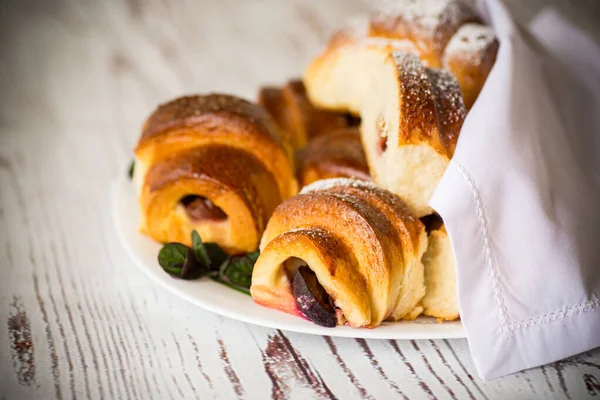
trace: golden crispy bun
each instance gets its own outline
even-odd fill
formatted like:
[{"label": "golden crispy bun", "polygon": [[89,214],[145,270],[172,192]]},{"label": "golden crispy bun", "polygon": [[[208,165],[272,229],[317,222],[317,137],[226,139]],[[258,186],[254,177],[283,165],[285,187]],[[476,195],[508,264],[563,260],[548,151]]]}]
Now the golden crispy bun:
[{"label": "golden crispy bun", "polygon": [[138,192],[142,219],[140,230],[160,242],[179,242],[190,244],[190,231],[196,228],[205,242],[216,242],[232,253],[254,251],[268,219],[277,204],[297,192],[297,183],[293,174],[292,164],[278,137],[278,129],[266,112],[258,106],[233,96],[213,94],[205,96],[192,96],[179,98],[160,106],[147,120],[137,146],[134,179]]},{"label": "golden crispy bun", "polygon": [[344,318],[337,319],[355,327],[376,327],[385,319],[396,320],[406,317],[413,318],[420,312],[419,302],[425,294],[422,256],[428,244],[424,226],[398,197],[369,182],[339,178],[319,181],[304,188],[300,194],[287,200],[276,209],[261,240],[261,253],[253,272],[251,292],[256,303],[302,317],[291,288],[291,278],[298,266],[288,260],[299,260],[311,269]]}]

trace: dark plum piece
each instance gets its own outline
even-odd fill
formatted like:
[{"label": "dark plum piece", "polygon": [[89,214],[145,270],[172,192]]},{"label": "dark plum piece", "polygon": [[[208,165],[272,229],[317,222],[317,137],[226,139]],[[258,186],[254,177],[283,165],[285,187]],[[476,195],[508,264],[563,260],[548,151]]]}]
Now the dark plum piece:
[{"label": "dark plum piece", "polygon": [[329,297],[324,288],[320,285],[314,272],[307,266],[298,267],[293,279],[293,294],[296,300],[296,303],[301,312],[310,320],[317,325],[325,327],[335,327],[337,324],[337,319],[335,311],[330,304]]},{"label": "dark plum piece", "polygon": [[441,228],[443,224],[443,221],[439,215],[435,213],[432,214],[424,217],[420,218],[421,222],[425,225],[426,232],[430,233],[432,231],[437,230]]},{"label": "dark plum piece", "polygon": [[360,117],[352,115],[353,114],[346,113],[345,116],[349,127],[359,127],[361,123],[361,121]]},{"label": "dark plum piece", "polygon": [[227,215],[218,207],[208,199],[201,196],[189,195],[181,198],[181,204],[185,207],[188,214],[191,219],[199,221],[204,220],[215,220],[215,221],[227,219]]}]

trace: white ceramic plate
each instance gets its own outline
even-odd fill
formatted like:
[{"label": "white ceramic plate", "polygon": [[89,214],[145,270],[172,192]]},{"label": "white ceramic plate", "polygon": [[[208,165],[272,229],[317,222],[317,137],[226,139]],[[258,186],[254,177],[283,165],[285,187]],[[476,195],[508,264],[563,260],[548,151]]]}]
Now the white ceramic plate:
[{"label": "white ceramic plate", "polygon": [[174,279],[164,272],[157,262],[157,255],[161,246],[147,237],[139,233],[137,229],[140,217],[133,185],[124,173],[113,185],[112,198],[112,208],[115,225],[121,242],[134,263],[159,284],[176,295],[206,310],[234,319],[266,327],[311,334],[346,337],[380,339],[420,339],[465,338],[465,332],[460,321],[439,323],[435,319],[420,317],[416,321],[394,323],[388,322],[374,329],[359,329],[342,326],[334,328],[324,328],[299,318],[254,304],[251,297],[235,291],[209,279],[190,281]]}]

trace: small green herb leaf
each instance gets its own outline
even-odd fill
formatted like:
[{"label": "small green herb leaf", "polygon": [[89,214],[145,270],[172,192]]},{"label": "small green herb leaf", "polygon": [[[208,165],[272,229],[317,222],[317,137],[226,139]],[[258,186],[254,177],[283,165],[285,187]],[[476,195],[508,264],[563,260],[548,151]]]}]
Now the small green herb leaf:
[{"label": "small green herb leaf", "polygon": [[208,269],[200,262],[196,258],[194,251],[190,248],[180,243],[168,243],[163,246],[159,253],[158,258],[159,263],[165,272],[174,277],[188,280],[192,279],[196,279],[208,273]]},{"label": "small green herb leaf", "polygon": [[179,243],[166,243],[159,252],[158,259],[159,263],[164,270],[173,277],[189,280],[207,276],[216,281],[245,294],[250,294],[249,289],[251,285],[254,265],[259,256],[258,252],[248,254],[240,256],[230,257],[217,243],[203,243],[199,234],[194,230],[191,235],[192,243],[191,248]]},{"label": "small green herb leaf", "polygon": [[163,246],[159,252],[158,257],[158,261],[160,265],[165,271],[171,275],[179,276],[182,268],[185,263],[186,259],[187,251],[188,247],[180,243],[168,243]]},{"label": "small green herb leaf", "polygon": [[229,258],[228,254],[223,251],[219,245],[215,243],[205,243],[204,246],[210,260],[210,264],[209,269],[214,270],[218,270],[221,265]]},{"label": "small green herb leaf", "polygon": [[132,160],[128,169],[128,175],[129,179],[132,179],[134,174],[135,166],[135,160]]},{"label": "small green herb leaf", "polygon": [[181,271],[180,277],[181,279],[190,280],[199,278],[203,276],[208,273],[208,269],[196,258],[195,253],[191,248],[187,248],[186,259]]},{"label": "small green herb leaf", "polygon": [[211,264],[211,260],[203,243],[200,236],[196,230],[193,230],[191,236],[192,242],[192,246],[196,259],[201,263],[208,268]]},{"label": "small green herb leaf", "polygon": [[221,281],[232,284],[239,287],[246,288],[250,288],[254,263],[246,256],[239,256],[237,257],[232,257],[220,267],[219,277]]}]

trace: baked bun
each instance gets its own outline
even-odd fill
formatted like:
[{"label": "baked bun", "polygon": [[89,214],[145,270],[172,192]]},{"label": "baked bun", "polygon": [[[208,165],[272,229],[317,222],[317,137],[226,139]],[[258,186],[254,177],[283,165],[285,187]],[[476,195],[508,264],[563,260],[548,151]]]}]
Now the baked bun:
[{"label": "baked bun", "polygon": [[495,62],[499,44],[491,27],[474,23],[469,23],[462,26],[456,33],[445,48],[442,60],[442,66],[453,74],[457,79],[463,95],[463,99],[466,107],[471,108],[483,87],[486,80]]},{"label": "baked bun", "polygon": [[480,91],[494,63],[498,47],[498,43],[490,27],[485,26],[478,17],[472,7],[459,0],[385,0],[379,10],[370,20],[351,24],[334,33],[323,52],[312,61],[305,73],[304,80],[311,101],[321,107],[341,111],[347,111],[358,114],[361,105],[351,102],[344,102],[342,98],[349,97],[359,99],[360,95],[369,92],[368,80],[360,79],[368,75],[369,57],[377,56],[372,52],[359,55],[365,44],[376,44],[385,51],[401,50],[415,53],[420,57],[425,66],[436,68],[445,67],[456,77],[462,90],[467,108],[471,107]]},{"label": "baked bun", "polygon": [[415,318],[423,309],[418,305],[425,293],[422,256],[428,244],[424,226],[397,196],[368,182],[349,179],[330,179],[316,182],[304,188],[300,194],[287,200],[276,209],[261,240],[261,253],[255,265],[252,280],[251,295],[258,304],[310,319],[317,324],[328,326],[345,323],[354,327],[376,327],[383,321]]},{"label": "baked bun", "polygon": [[[388,44],[373,44],[365,47],[361,44],[355,46],[362,55],[360,59],[368,58],[368,66],[362,79],[370,83],[364,85],[365,93],[360,90],[355,92],[355,98],[339,96],[349,107],[359,107],[363,147],[365,151],[373,180],[386,189],[400,196],[419,217],[433,213],[428,203],[453,154],[458,136],[466,113],[459,87],[455,79],[446,71],[426,67],[414,53],[389,50]],[[346,66],[336,65],[335,70],[345,69],[350,70],[355,66],[350,57],[345,59]],[[360,72],[354,72],[353,76],[360,77]],[[371,53],[371,57],[363,57],[367,53]],[[337,89],[330,86],[333,94]]]},{"label": "baked bun", "polygon": [[359,128],[353,127],[334,131],[326,135],[314,138],[303,148],[296,153],[296,173],[300,185],[304,186],[318,180],[340,177],[352,178],[364,180],[371,180],[365,155],[362,147]]},{"label": "baked bun", "polygon": [[212,94],[204,96],[191,96],[179,98],[158,107],[145,123],[141,137],[135,150],[136,158],[134,180],[138,193],[142,219],[140,230],[159,242],[179,242],[190,245],[190,233],[195,228],[205,242],[215,242],[231,253],[254,251],[271,213],[280,202],[296,193],[297,185],[293,172],[291,160],[281,144],[277,127],[266,112],[259,106],[229,95]]},{"label": "baked bun", "polygon": [[426,294],[421,303],[424,309],[422,314],[434,317],[441,321],[444,320],[454,320],[459,318],[459,312],[457,296],[457,288],[456,271],[453,250],[448,236],[444,226],[440,228],[431,231],[428,236],[428,247],[423,257],[423,263],[425,267],[425,276]]}]

